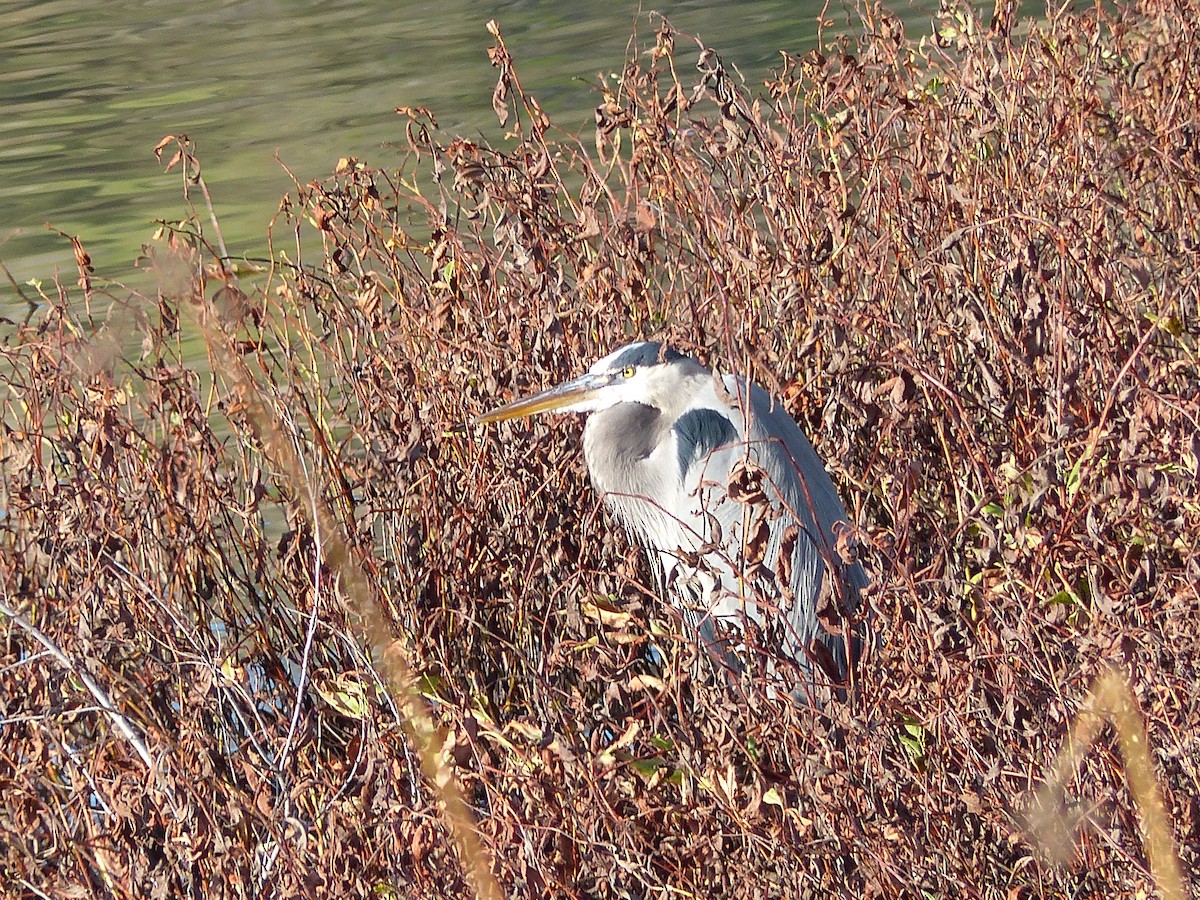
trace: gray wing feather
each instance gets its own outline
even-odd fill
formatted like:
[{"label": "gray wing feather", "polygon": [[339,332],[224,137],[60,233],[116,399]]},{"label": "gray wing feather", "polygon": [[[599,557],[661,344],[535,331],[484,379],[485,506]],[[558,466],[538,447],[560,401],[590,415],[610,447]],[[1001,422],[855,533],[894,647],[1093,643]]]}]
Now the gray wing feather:
[{"label": "gray wing feather", "polygon": [[[761,625],[780,628],[778,652],[805,665],[805,649],[814,637],[824,641],[840,668],[845,666],[845,639],[826,633],[817,621],[816,608],[827,574],[831,576],[834,595],[850,612],[857,607],[858,594],[868,581],[859,564],[845,565],[837,554],[835,523],[848,518],[831,478],[811,444],[781,404],[764,391],[726,375],[726,387],[748,414],[733,409],[734,421],[714,409],[693,410],[680,419],[680,463],[685,466],[685,485],[700,498],[708,540],[717,540],[725,549],[723,574],[746,581],[757,581],[755,590],[762,590],[762,568],[757,573],[738,571],[745,540],[756,525],[746,506],[722,496],[732,471],[750,459],[767,472],[762,484],[771,509],[766,518],[769,534],[762,565],[770,575],[790,574],[790,598],[774,596],[786,615],[764,615],[752,601],[728,595],[713,605],[712,616],[735,625],[745,614]],[[790,566],[779,566],[779,554],[785,547],[785,533],[790,525],[797,525],[800,533],[791,542]],[[685,454],[684,438],[692,438],[693,453]]]},{"label": "gray wing feather", "polygon": [[738,431],[728,417],[717,410],[706,408],[697,408],[689,411],[677,420],[674,426],[681,478],[685,484],[689,482],[689,469],[702,462],[711,454],[723,446],[736,443],[739,439]]}]

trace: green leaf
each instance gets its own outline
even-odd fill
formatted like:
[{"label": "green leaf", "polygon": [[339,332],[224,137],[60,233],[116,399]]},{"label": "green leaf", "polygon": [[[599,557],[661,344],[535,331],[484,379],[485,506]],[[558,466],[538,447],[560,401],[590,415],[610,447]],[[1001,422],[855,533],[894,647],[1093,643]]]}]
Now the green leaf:
[{"label": "green leaf", "polygon": [[1073,498],[1078,491],[1081,480],[1081,466],[1084,458],[1082,454],[1072,466],[1067,475],[1065,481],[1068,498]]},{"label": "green leaf", "polygon": [[660,769],[668,767],[668,763],[660,758],[644,758],[642,759],[632,759],[628,760],[628,765],[641,776],[648,778]]},{"label": "green leaf", "polygon": [[1073,593],[1064,589],[1051,596],[1046,602],[1050,605],[1075,606],[1077,599]]}]

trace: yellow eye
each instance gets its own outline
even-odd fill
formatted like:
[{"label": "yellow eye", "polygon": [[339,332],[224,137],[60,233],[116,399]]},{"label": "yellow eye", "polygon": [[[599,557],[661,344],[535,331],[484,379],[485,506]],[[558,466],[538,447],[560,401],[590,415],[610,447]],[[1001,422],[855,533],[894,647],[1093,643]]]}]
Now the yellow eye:
[{"label": "yellow eye", "polygon": [[635,375],[636,371],[635,367],[631,366],[627,366],[622,369],[621,374],[623,378],[631,378]]}]

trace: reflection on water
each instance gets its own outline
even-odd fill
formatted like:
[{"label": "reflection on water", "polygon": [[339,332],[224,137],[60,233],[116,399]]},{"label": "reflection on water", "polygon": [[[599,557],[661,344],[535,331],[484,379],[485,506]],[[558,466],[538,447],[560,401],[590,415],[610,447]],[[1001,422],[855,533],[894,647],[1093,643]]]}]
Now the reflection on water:
[{"label": "reflection on water", "polygon": [[[19,282],[63,271],[74,281],[73,257],[68,243],[44,230],[44,222],[82,237],[100,274],[123,278],[156,219],[183,216],[179,177],[161,175],[150,151],[164,134],[183,131],[196,140],[230,253],[264,256],[266,226],[290,182],[274,158],[276,151],[303,182],[326,175],[340,156],[352,155],[384,166],[397,156],[386,144],[400,136],[396,105],[426,105],[450,131],[500,138],[490,103],[494,74],[486,60],[488,18],[496,18],[518,63],[521,80],[560,124],[587,133],[596,99],[589,86],[598,72],[619,70],[632,29],[654,27],[634,3],[537,2],[525,0],[396,4],[353,0],[253,0],[204,4],[167,0],[136,5],[77,0],[24,4],[0,1],[0,258]],[[682,31],[700,35],[753,83],[761,81],[783,48],[798,52],[813,46],[820,2],[690,0],[654,4]],[[23,306],[0,278],[0,315],[18,315]],[[929,15],[910,8],[904,13],[915,26]]]}]

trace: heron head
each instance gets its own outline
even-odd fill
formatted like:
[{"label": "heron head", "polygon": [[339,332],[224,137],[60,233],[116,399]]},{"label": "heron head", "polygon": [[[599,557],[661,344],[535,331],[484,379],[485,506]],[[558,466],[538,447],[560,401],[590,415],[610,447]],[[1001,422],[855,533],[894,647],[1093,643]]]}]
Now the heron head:
[{"label": "heron head", "polygon": [[591,413],[623,403],[639,403],[658,407],[657,400],[669,386],[666,381],[671,368],[689,358],[656,342],[636,342],[621,347],[598,361],[584,374],[531,396],[519,399],[480,415],[474,419],[475,425],[524,417],[544,412],[570,412]]}]

